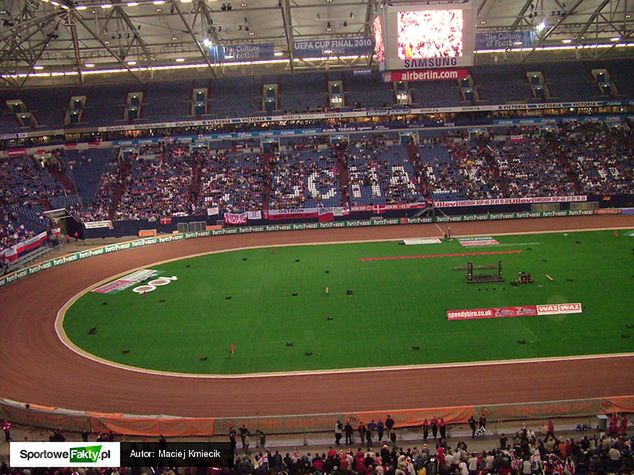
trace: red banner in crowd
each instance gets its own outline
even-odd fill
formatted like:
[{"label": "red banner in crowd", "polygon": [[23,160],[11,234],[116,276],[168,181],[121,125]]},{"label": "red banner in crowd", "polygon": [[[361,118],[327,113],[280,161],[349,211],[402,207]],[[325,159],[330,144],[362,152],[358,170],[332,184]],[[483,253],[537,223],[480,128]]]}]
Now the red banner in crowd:
[{"label": "red banner in crowd", "polygon": [[282,213],[277,213],[273,214],[269,212],[265,214],[265,219],[270,220],[287,220],[296,219],[317,218],[320,214],[314,210],[309,211],[297,211]]},{"label": "red banner in crowd", "polygon": [[419,70],[407,70],[391,71],[383,73],[383,78],[384,82],[392,82],[405,81],[409,82],[416,81],[458,80],[466,78],[469,74],[468,69],[427,69]]},{"label": "red banner in crowd", "polygon": [[236,214],[232,213],[224,213],[223,217],[225,224],[247,224],[248,219],[248,215],[247,211],[246,212]]},{"label": "red banner in crowd", "polygon": [[334,221],[334,213],[330,212],[326,212],[328,213],[319,213],[318,218],[318,222],[322,223],[325,222],[330,222]]},{"label": "red banner in crowd", "polygon": [[18,259],[23,254],[39,247],[45,243],[47,239],[47,235],[46,231],[39,234],[15,245],[5,249],[0,253],[0,256],[4,256],[7,261],[14,261]]}]

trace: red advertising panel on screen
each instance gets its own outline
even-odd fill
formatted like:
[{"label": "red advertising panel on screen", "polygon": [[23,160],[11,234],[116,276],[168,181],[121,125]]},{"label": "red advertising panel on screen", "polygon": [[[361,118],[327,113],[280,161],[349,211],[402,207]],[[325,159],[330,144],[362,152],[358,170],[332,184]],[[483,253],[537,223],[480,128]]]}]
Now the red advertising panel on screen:
[{"label": "red advertising panel on screen", "polygon": [[415,70],[391,71],[383,73],[383,78],[385,82],[392,82],[405,81],[409,82],[420,81],[457,80],[464,79],[469,75],[469,71],[466,69],[428,69],[426,70]]}]

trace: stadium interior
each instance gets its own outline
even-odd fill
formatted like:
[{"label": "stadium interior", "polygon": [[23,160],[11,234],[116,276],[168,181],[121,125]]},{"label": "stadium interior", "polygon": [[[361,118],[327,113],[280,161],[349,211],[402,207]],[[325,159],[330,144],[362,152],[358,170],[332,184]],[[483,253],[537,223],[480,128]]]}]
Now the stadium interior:
[{"label": "stadium interior", "polygon": [[[142,247],[173,240],[301,229],[428,225],[442,242],[451,240],[453,222],[523,219],[614,219],[604,226],[620,238],[634,223],[634,1],[623,0],[179,0],[0,0],[0,341],[7,342],[13,316],[2,310],[2,302],[25,296],[11,290],[46,269],[105,252],[103,246]],[[214,414],[208,434],[194,421],[151,421],[147,414],[124,422],[125,400],[115,416],[93,408],[64,408],[44,399],[17,400],[10,379],[0,385],[0,415],[7,444],[0,443],[0,474],[25,475],[36,472],[10,465],[8,441],[167,441],[229,442],[236,454],[233,468],[174,469],[171,473],[292,474],[340,473],[414,475],[592,475],[634,473],[631,420],[634,399],[634,349],[630,347],[604,376],[621,382],[618,393],[606,393],[589,379],[578,404],[569,396],[532,400],[472,401],[463,387],[465,403],[426,412],[424,401],[408,407],[379,407],[371,400],[357,411],[329,408],[295,416],[276,414]],[[170,472],[161,468],[101,468],[107,474]],[[94,468],[39,471],[48,474],[97,473]],[[560,367],[545,370],[555,380],[568,372],[565,354]],[[301,394],[312,391],[297,381],[288,384]],[[622,330],[619,342],[627,341],[633,324]],[[8,366],[21,364],[7,352]],[[342,383],[331,375],[332,392]],[[530,384],[535,375],[511,384]],[[420,26],[432,18],[434,30]]]}]

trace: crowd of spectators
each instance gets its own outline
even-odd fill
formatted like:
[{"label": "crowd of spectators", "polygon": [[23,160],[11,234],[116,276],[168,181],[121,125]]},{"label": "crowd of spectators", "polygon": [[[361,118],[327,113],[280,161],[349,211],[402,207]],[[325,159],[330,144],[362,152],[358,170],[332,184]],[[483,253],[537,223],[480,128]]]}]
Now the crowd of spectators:
[{"label": "crowd of spectators", "polygon": [[[551,420],[536,432],[525,425],[511,435],[499,434],[499,438],[490,437],[476,441],[476,427],[486,428],[486,418],[480,417],[479,425],[472,417],[469,421],[473,434],[471,439],[455,438],[450,444],[444,420],[434,418],[418,432],[421,438],[409,442],[407,447],[399,443],[394,421],[389,415],[385,421],[362,423],[353,431],[349,422],[344,426],[339,420],[335,427],[335,443],[325,451],[295,450],[284,453],[269,449],[265,434],[259,429],[253,434],[244,426],[229,431],[229,442],[235,453],[234,467],[215,467],[186,468],[164,467],[89,469],[42,469],[39,473],[47,475],[115,475],[140,474],[191,475],[195,474],[258,475],[504,475],[625,475],[634,472],[633,437],[628,438],[628,417],[613,414],[606,431],[595,431],[586,426],[577,426],[577,437],[557,433]],[[3,462],[0,466],[0,475],[30,475],[30,471],[11,468]],[[48,439],[56,441],[66,440],[60,429],[55,431]],[[114,441],[113,433],[98,434],[97,441]],[[169,443],[161,435],[158,445],[167,447]],[[89,433],[83,432],[82,441],[88,441]],[[341,442],[342,433],[346,433],[345,447]]]},{"label": "crowd of spectators", "polygon": [[0,161],[0,250],[14,245],[25,240],[46,229],[48,224],[41,214],[45,206],[50,207],[50,200],[69,195],[69,191],[53,177],[48,171],[54,167],[59,171],[62,165],[52,154],[50,157],[15,157]]},{"label": "crowd of spectators", "polygon": [[[369,134],[349,144],[342,142],[330,143],[327,136],[284,139],[264,152],[257,150],[255,143],[224,142],[201,147],[170,141],[121,148],[103,169],[95,192],[97,176],[93,177],[91,200],[85,205],[70,200],[64,206],[84,221],[144,219],[156,220],[176,215],[205,214],[208,208],[218,207],[220,213],[247,211],[423,202],[429,196],[435,200],[476,199],[583,194],[634,193],[634,137],[629,128],[601,123],[564,122],[546,127],[517,127],[502,131],[489,130],[477,133],[444,135],[427,139],[418,146],[402,144],[396,134]],[[47,223],[41,220],[41,210],[65,201],[71,191],[61,183],[58,175],[64,175],[65,161],[51,158],[17,157],[0,161],[0,203],[3,220],[1,231],[3,246],[38,230],[26,218],[45,228]],[[85,189],[82,183],[75,183],[76,189]]]},{"label": "crowd of spectators", "polygon": [[128,175],[130,167],[130,161],[134,155],[122,152],[108,162],[102,175],[101,176],[97,192],[90,207],[81,211],[79,215],[82,221],[95,221],[108,220],[112,217],[113,203],[113,198],[115,190],[124,188],[129,183],[129,179]]},{"label": "crowd of spectators", "polygon": [[[233,473],[266,475],[271,474],[297,474],[420,475],[541,475],[630,474],[634,469],[632,439],[627,438],[627,417],[614,415],[610,419],[610,427],[607,433],[592,433],[579,438],[556,436],[552,420],[543,427],[539,436],[524,425],[510,437],[502,433],[497,443],[490,439],[489,450],[470,450],[465,440],[459,440],[453,447],[448,443],[444,421],[435,419],[431,436],[428,431],[429,425],[423,425],[421,447],[399,448],[395,431],[382,422],[359,425],[354,432],[348,422],[345,427],[339,421],[335,429],[336,447],[330,446],[328,451],[302,454],[298,451],[284,455],[266,450],[264,437],[259,433],[260,442],[255,450],[250,449],[248,429],[241,427],[239,435],[242,445]],[[237,432],[231,431],[229,435],[231,444],[237,448]],[[477,422],[471,418],[472,438],[476,437]],[[346,432],[346,448],[340,448],[341,433]],[[359,443],[348,435],[359,432]],[[486,427],[486,419],[480,418],[480,430]]]},{"label": "crowd of spectators", "polygon": [[144,150],[144,155],[139,154],[132,157],[130,174],[126,179],[125,190],[117,206],[114,218],[118,220],[131,220],[146,219],[153,221],[166,217],[191,214],[193,210],[192,189],[192,165],[191,156],[186,153],[173,153],[181,148],[174,150],[168,147],[162,150]]},{"label": "crowd of spectators", "polygon": [[594,123],[582,124],[571,123],[562,125],[558,142],[559,152],[570,162],[571,172],[578,177],[581,190],[585,193],[631,193],[634,180],[634,158],[632,140],[632,135],[621,128],[606,129],[601,123]]},{"label": "crowd of spectators", "polygon": [[204,213],[205,208],[217,207],[225,211],[236,213],[261,210],[263,197],[264,181],[263,161],[257,153],[229,153],[204,149],[199,152],[200,162],[200,190],[198,196],[198,211]]},{"label": "crowd of spectators", "polygon": [[372,204],[410,203],[423,201],[420,191],[420,182],[408,160],[406,146],[384,141],[375,142],[367,141],[356,141],[344,154],[348,167],[351,205]]},{"label": "crowd of spectators", "polygon": [[270,209],[292,209],[308,207],[342,206],[341,198],[340,185],[336,168],[336,158],[331,150],[313,145],[309,147],[298,147],[273,154],[271,161],[271,192]]},{"label": "crowd of spectators", "polygon": [[0,251],[32,237],[36,234],[35,232],[26,228],[24,224],[20,223],[17,216],[11,211],[4,208],[1,212],[0,231]]}]

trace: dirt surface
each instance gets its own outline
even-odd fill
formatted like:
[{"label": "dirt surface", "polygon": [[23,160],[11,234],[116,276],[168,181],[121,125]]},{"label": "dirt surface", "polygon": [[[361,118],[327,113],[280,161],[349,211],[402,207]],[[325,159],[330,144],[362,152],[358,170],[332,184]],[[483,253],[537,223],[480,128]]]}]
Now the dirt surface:
[{"label": "dirt surface", "polygon": [[[634,356],[617,358],[603,357],[592,360],[487,365],[483,366],[389,371],[365,373],[230,379],[200,379],[142,374],[104,365],[79,356],[64,346],[55,333],[54,324],[57,312],[72,296],[98,281],[133,268],[172,258],[211,251],[261,245],[439,236],[438,228],[433,225],[411,225],[251,234],[194,239],[129,250],[91,258],[44,271],[0,289],[0,338],[3,348],[0,364],[0,396],[15,400],[71,409],[123,413],[230,417],[260,415],[298,414],[521,402],[634,395]],[[620,227],[634,227],[634,216],[591,216],[451,224],[452,235],[483,234]],[[346,344],[342,334],[341,345]]]}]

